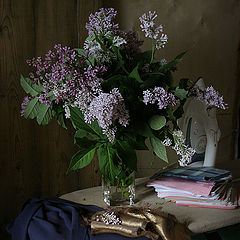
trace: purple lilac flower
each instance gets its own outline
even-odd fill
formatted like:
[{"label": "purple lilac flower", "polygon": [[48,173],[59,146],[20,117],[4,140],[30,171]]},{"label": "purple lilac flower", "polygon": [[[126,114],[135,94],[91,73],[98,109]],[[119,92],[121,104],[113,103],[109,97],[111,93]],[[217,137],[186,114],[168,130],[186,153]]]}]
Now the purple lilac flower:
[{"label": "purple lilac flower", "polygon": [[[51,105],[53,100],[56,104],[62,103],[64,107],[66,117],[70,117],[68,110],[69,106],[80,108],[83,111],[85,111],[93,99],[101,93],[101,84],[103,80],[99,76],[106,71],[106,66],[101,66],[99,67],[87,66],[83,58],[76,58],[78,52],[68,47],[63,47],[59,44],[54,46],[55,51],[50,51],[45,55],[45,59],[39,58],[35,58],[28,61],[28,64],[37,68],[37,72],[31,74],[31,79],[34,81],[40,81],[44,88],[44,92],[39,96],[39,100],[42,104]],[[51,98],[47,98],[50,92],[53,96]]]},{"label": "purple lilac flower", "polygon": [[126,43],[121,46],[126,50],[126,51],[129,56],[133,56],[140,52],[141,52],[140,47],[143,43],[143,40],[140,40],[138,35],[137,32],[132,30],[130,31],[125,32],[125,31],[118,30],[117,34],[124,39],[125,39]]},{"label": "purple lilac flower", "polygon": [[[86,24],[86,28],[87,28],[89,32],[89,36],[94,36],[95,34],[98,38],[98,40],[94,39],[96,38],[90,39],[86,39],[84,43],[84,49],[88,52],[89,56],[94,56],[95,61],[99,65],[107,63],[111,63],[111,62],[118,57],[113,54],[113,47],[119,47],[124,44],[126,44],[126,40],[117,34],[118,30],[118,24],[114,23],[114,19],[118,13],[112,8],[101,8],[100,11],[90,15],[89,19],[89,23]],[[102,44],[105,44],[105,42],[109,44],[105,47],[110,51],[106,51],[106,49],[102,49]],[[101,45],[99,41],[103,42]]]},{"label": "purple lilac flower", "polygon": [[147,105],[148,103],[153,104],[155,104],[157,101],[157,104],[160,110],[162,109],[166,109],[169,104],[173,106],[177,105],[177,101],[174,95],[171,93],[166,92],[164,88],[160,87],[155,87],[153,91],[147,90],[143,91],[143,102]]},{"label": "purple lilac flower", "polygon": [[97,12],[94,14],[90,14],[89,19],[89,23],[86,24],[86,29],[88,30],[89,34],[89,36],[98,35],[99,37],[102,36],[108,36],[113,34],[118,28],[118,24],[114,23],[114,21],[113,21],[117,14],[117,10],[116,12],[113,8],[101,8],[99,12]]},{"label": "purple lilac flower", "polygon": [[115,138],[115,134],[117,130],[116,126],[114,126],[116,120],[118,120],[119,124],[126,127],[129,123],[129,114],[125,107],[124,100],[121,95],[118,89],[114,88],[110,93],[102,93],[98,96],[93,99],[89,106],[86,110],[84,114],[85,120],[86,122],[90,123],[96,119],[98,122],[99,126],[103,129],[103,133],[107,136],[110,142],[113,142]]},{"label": "purple lilac flower", "polygon": [[[72,89],[76,87],[75,84],[76,77],[78,77],[78,74],[76,74],[79,70],[79,64],[84,64],[82,59],[76,61],[76,51],[71,49],[68,47],[63,47],[59,44],[54,46],[56,52],[50,51],[45,55],[45,59],[43,61],[40,57],[29,60],[26,62],[31,66],[37,68],[35,74],[31,73],[30,78],[35,82],[39,82],[43,85],[44,89],[44,94],[41,95],[39,99],[43,103],[51,104],[51,102],[47,102],[46,98],[49,92],[53,91],[55,98],[56,103],[63,101],[68,97],[69,91],[73,95]],[[67,93],[66,88],[69,89]],[[66,77],[71,76],[73,77]]]},{"label": "purple lilac flower", "polygon": [[157,16],[156,12],[155,11],[153,12],[149,11],[148,16],[145,12],[141,17],[139,17],[140,22],[141,22],[140,26],[143,32],[145,32],[145,37],[149,37],[153,39],[156,39],[158,36],[159,32],[162,32],[162,28],[161,24],[155,31],[154,26],[155,25],[154,21]]},{"label": "purple lilac flower", "polygon": [[[98,77],[98,74],[100,74],[106,71],[106,67],[105,66],[97,67],[92,67],[90,64],[87,69],[86,67],[83,74],[78,80],[78,86],[79,87],[75,88],[74,95],[68,97],[67,101],[65,101],[65,106],[69,105],[70,106],[79,108],[81,111],[86,112],[90,104],[93,100],[97,96],[102,93],[101,84],[103,80],[103,79]],[[70,117],[70,116],[66,110],[65,111],[65,115],[66,117]]]},{"label": "purple lilac flower", "polygon": [[163,65],[167,64],[167,60],[164,58],[160,60],[161,64]]},{"label": "purple lilac flower", "polygon": [[191,95],[195,97],[198,100],[203,102],[207,105],[210,106],[214,106],[218,108],[225,109],[227,108],[227,104],[224,101],[222,96],[211,86],[209,87],[208,87],[204,90],[203,90],[198,87],[194,87],[191,91]]},{"label": "purple lilac flower", "polygon": [[26,97],[25,96],[21,105],[21,109],[20,113],[22,117],[24,116],[24,112],[27,105],[30,101],[31,99],[31,97],[27,96]]},{"label": "purple lilac flower", "polygon": [[160,25],[156,27],[155,24],[154,20],[156,19],[157,15],[155,11],[153,12],[152,13],[150,10],[148,14],[144,13],[139,19],[141,23],[140,26],[143,32],[145,32],[145,37],[148,37],[152,39],[156,40],[156,48],[159,49],[164,47],[167,42],[168,38],[167,35],[162,33],[163,31],[163,27],[164,26]]},{"label": "purple lilac flower", "polygon": [[104,66],[99,66],[101,67],[95,66],[97,67],[92,67],[90,64],[87,69],[86,67],[84,70],[84,74],[83,75],[84,77],[80,79],[80,83],[81,87],[88,89],[92,89],[90,90],[94,93],[99,93],[99,92],[101,89],[101,84],[103,81],[103,79],[98,77],[98,75],[103,73],[108,69]]},{"label": "purple lilac flower", "polygon": [[46,104],[44,105],[49,106],[51,105],[51,101],[49,100],[48,100],[47,96],[48,98],[48,93],[47,92],[43,94],[42,94],[37,98],[39,98],[39,102],[42,104]]}]

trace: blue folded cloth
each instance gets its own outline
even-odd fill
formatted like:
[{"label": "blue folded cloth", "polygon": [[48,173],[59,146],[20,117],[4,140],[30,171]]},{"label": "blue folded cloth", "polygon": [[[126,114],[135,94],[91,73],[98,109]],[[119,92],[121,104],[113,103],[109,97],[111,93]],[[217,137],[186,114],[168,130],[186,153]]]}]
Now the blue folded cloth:
[{"label": "blue folded cloth", "polygon": [[[11,235],[13,240],[107,240],[128,240],[129,238],[116,234],[107,234],[91,235],[91,229],[84,224],[82,216],[90,215],[103,209],[97,206],[91,205],[84,205],[57,198],[40,199],[32,198],[25,203],[22,210],[12,223],[7,226],[7,230]],[[145,237],[133,238],[136,240],[149,240]]]},{"label": "blue folded cloth", "polygon": [[183,178],[192,180],[203,181],[220,181],[226,178],[230,178],[231,176],[231,172],[227,170],[220,169],[212,167],[185,167],[181,168],[176,168],[164,170],[162,170],[153,175],[151,178],[152,179],[162,176],[166,176]]}]

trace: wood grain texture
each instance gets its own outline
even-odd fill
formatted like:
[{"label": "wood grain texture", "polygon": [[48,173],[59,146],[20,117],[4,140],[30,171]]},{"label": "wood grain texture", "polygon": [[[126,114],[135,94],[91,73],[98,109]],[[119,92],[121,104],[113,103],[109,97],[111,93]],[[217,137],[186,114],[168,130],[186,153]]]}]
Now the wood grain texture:
[{"label": "wood grain texture", "polygon": [[36,56],[42,56],[57,43],[72,47],[78,47],[86,36],[86,31],[80,34],[79,25],[82,29],[87,18],[88,12],[92,12],[101,6],[101,1],[69,0],[70,1],[58,0],[37,0],[33,1],[25,0],[0,0],[0,110],[1,114],[0,121],[0,132],[1,136],[0,141],[0,188],[1,192],[0,205],[0,239],[8,239],[4,227],[20,210],[23,204],[28,198],[33,197],[58,196],[62,194],[86,187],[94,186],[99,184],[99,179],[98,167],[96,159],[93,163],[84,170],[72,172],[66,176],[66,171],[68,167],[71,157],[77,150],[73,143],[73,131],[70,125],[68,131],[58,126],[54,119],[48,126],[40,126],[34,121],[24,119],[20,115],[20,105],[25,94],[20,85],[19,80],[20,72],[26,77],[30,69],[24,61]]},{"label": "wood grain texture", "polygon": [[[95,12],[99,10],[99,8],[103,7],[103,1],[101,0],[95,1],[97,0],[84,1],[78,0],[77,11],[77,16],[78,38],[78,47],[82,48],[85,39],[88,34],[88,33],[85,27],[86,23],[90,14]],[[89,187],[89,185],[93,187],[99,185],[101,182],[101,178],[100,180],[101,175],[99,169],[98,160],[96,156],[95,156],[93,160],[90,165],[89,165],[83,169],[79,170],[81,176],[86,176],[82,178],[81,177],[79,184],[81,188],[85,188]],[[84,181],[84,179],[88,179],[88,181]]]},{"label": "wood grain texture", "polygon": [[239,25],[238,43],[238,47],[237,49],[238,53],[238,57],[236,73],[237,79],[238,79],[235,90],[236,97],[234,103],[233,116],[232,123],[235,129],[235,131],[233,131],[234,137],[232,138],[231,145],[232,145],[234,149],[233,154],[234,152],[234,158],[240,159],[240,113],[239,115],[240,109],[240,23]]}]

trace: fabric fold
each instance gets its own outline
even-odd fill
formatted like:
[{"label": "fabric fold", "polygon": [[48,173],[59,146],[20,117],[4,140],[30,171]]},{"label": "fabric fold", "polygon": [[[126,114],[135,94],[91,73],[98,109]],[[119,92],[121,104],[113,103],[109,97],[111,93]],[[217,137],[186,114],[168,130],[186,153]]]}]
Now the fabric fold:
[{"label": "fabric fold", "polygon": [[7,230],[11,235],[13,240],[51,240],[55,239],[74,240],[126,240],[130,238],[134,238],[134,240],[160,239],[167,240],[189,240],[190,236],[185,225],[178,222],[174,216],[162,213],[160,208],[152,210],[152,209],[136,207],[127,207],[111,208],[104,210],[102,208],[92,205],[87,205],[79,204],[69,201],[57,198],[47,199],[41,199],[33,198],[26,202],[22,210],[12,223],[8,225]]},{"label": "fabric fold", "polygon": [[145,236],[153,240],[157,240],[160,236],[164,240],[190,240],[190,234],[185,224],[179,223],[174,216],[162,213],[160,208],[152,210],[147,208],[125,207],[117,207],[113,208],[109,208],[104,211],[98,212],[93,215],[91,221],[91,234],[112,233],[116,233],[125,236],[130,237],[134,237]]}]

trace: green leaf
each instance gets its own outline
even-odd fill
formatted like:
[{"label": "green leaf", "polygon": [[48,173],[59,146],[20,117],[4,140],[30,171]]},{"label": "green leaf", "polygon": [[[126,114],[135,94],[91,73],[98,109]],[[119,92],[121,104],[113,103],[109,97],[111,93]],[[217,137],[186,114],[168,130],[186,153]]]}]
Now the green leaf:
[{"label": "green leaf", "polygon": [[170,70],[167,72],[166,71],[166,75],[164,76],[166,76],[165,80],[166,84],[170,87],[173,87],[174,80],[173,75]]},{"label": "green leaf", "polygon": [[154,153],[158,156],[156,157],[158,157],[164,161],[168,163],[168,157],[167,159],[166,149],[164,145],[162,144],[161,140],[155,137],[154,138],[150,138],[151,145],[152,145]]},{"label": "green leaf", "polygon": [[40,104],[38,108],[37,121],[39,125],[47,125],[54,116],[55,115],[54,111],[53,111],[51,106],[47,106],[44,104]]},{"label": "green leaf", "polygon": [[150,63],[152,55],[152,51],[150,50],[148,51],[142,52],[138,54],[135,56],[133,61],[137,63],[141,62],[141,64]]},{"label": "green leaf", "polygon": [[94,38],[100,45],[103,51],[104,50],[106,52],[110,52],[110,49],[106,46],[105,45],[103,41],[104,41],[102,37],[100,37],[96,34],[92,36],[87,38],[87,39],[90,38],[90,40],[93,36]]},{"label": "green leaf", "polygon": [[36,117],[37,117],[38,113],[39,106],[42,105],[39,102],[37,97],[35,98],[34,98],[31,100],[30,101],[27,105],[24,111],[24,117],[27,119],[32,119]]},{"label": "green leaf", "polygon": [[161,72],[151,72],[149,73],[142,74],[143,81],[144,80],[152,79],[157,82],[158,80],[161,81],[161,79],[166,75]]},{"label": "green leaf", "polygon": [[67,127],[65,121],[64,112],[61,112],[57,114],[57,121],[59,125],[66,129],[67,129]]},{"label": "green leaf", "polygon": [[35,97],[36,96],[42,92],[44,90],[43,87],[36,84],[32,82],[33,81],[29,78],[25,78],[21,75],[20,79],[20,83],[22,87],[28,95],[29,93],[30,95]]},{"label": "green leaf", "polygon": [[94,55],[92,55],[87,58],[87,59],[92,66],[95,66],[95,59]]},{"label": "green leaf", "polygon": [[183,56],[185,55],[186,51],[182,53],[175,57],[175,59],[173,61],[169,62],[166,64],[165,64],[161,67],[160,68],[161,71],[168,71],[173,69],[177,67],[175,66],[180,62],[181,62]]},{"label": "green leaf", "polygon": [[132,170],[137,170],[137,160],[136,151],[131,147],[127,141],[117,141],[117,150],[118,154],[121,158],[124,163]]},{"label": "green leaf", "polygon": [[75,136],[74,137],[74,143],[76,144],[81,148],[88,148],[92,146],[92,145],[96,146],[97,142],[98,141],[90,140],[89,138],[85,137],[79,138]]},{"label": "green leaf", "polygon": [[67,172],[74,170],[80,169],[83,168],[89,164],[92,160],[94,156],[96,148],[95,146],[91,146],[90,148],[84,149],[79,150],[72,158],[70,164],[69,168]]},{"label": "green leaf", "polygon": [[119,82],[120,79],[121,81],[121,79],[126,77],[126,76],[118,74],[116,75],[114,75],[110,77],[103,81],[105,82],[102,83],[108,82],[112,84],[115,82]]},{"label": "green leaf", "polygon": [[87,137],[89,135],[88,132],[82,129],[79,129],[75,132],[74,137],[75,138],[80,138]]},{"label": "green leaf", "polygon": [[183,107],[181,104],[174,112],[173,114],[176,119],[177,119],[181,118],[184,112]]},{"label": "green leaf", "polygon": [[[95,65],[95,58],[92,54],[92,56],[86,56],[86,51],[83,49],[75,49],[78,53],[80,55],[84,57],[88,62],[90,64],[93,66]],[[92,41],[96,38],[92,37],[89,37],[85,40],[89,39],[88,40]]]},{"label": "green leaf", "polygon": [[154,135],[150,127],[145,123],[144,124],[138,125],[136,127],[136,132],[140,135],[146,137],[154,137]]},{"label": "green leaf", "polygon": [[81,129],[84,130],[94,137],[96,136],[103,139],[106,139],[106,136],[102,134],[102,129],[99,127],[97,122],[95,121],[90,124],[89,124],[84,121],[84,117],[80,109],[78,108],[70,108],[70,113],[71,117],[70,118],[74,127],[77,129]]},{"label": "green leaf", "polygon": [[164,125],[165,127],[166,122],[166,118],[163,116],[158,115],[154,115],[154,117],[153,115],[149,121],[149,124],[151,128],[155,130],[160,130]]},{"label": "green leaf", "polygon": [[181,78],[183,79],[180,79],[179,84],[179,88],[184,89],[186,89],[188,86],[189,79],[185,78]]},{"label": "green leaf", "polygon": [[116,150],[112,148],[109,144],[104,144],[99,147],[97,151],[99,162],[99,167],[103,175],[113,184],[114,184],[116,177],[120,174],[121,170],[120,169],[114,162],[114,158],[116,154]]},{"label": "green leaf", "polygon": [[181,61],[183,56],[185,55],[187,51],[185,51],[181,53],[175,57],[175,60],[179,60],[179,63]]},{"label": "green leaf", "polygon": [[172,121],[176,121],[176,119],[173,113],[173,107],[172,106],[168,106],[166,111],[168,116],[171,120]]},{"label": "green leaf", "polygon": [[149,77],[154,76],[163,76],[165,75],[161,72],[152,72],[144,74],[147,76],[151,76]]},{"label": "green leaf", "polygon": [[105,90],[109,91],[113,89],[112,88],[116,87],[119,88],[119,86],[122,86],[122,83],[127,81],[129,82],[126,76],[118,74],[116,75],[114,75],[110,77],[103,81],[102,86],[104,89]]},{"label": "green leaf", "polygon": [[184,89],[177,87],[176,88],[174,92],[175,97],[176,96],[181,100],[185,99],[187,95],[188,91],[187,91]]},{"label": "green leaf", "polygon": [[75,49],[78,53],[80,55],[86,57],[85,50],[83,49]]},{"label": "green leaf", "polygon": [[47,96],[47,99],[51,100],[49,101],[54,101],[56,98],[54,94],[53,95],[53,90],[49,92]]},{"label": "green leaf", "polygon": [[140,83],[144,82],[143,81],[140,76],[138,70],[138,64],[132,71],[129,75],[129,78],[134,78],[135,79]]},{"label": "green leaf", "polygon": [[124,136],[124,140],[126,140],[131,147],[136,150],[149,150],[145,143],[146,137],[140,136],[139,135],[135,136],[133,132],[132,134],[131,131],[129,134],[125,134]]}]

